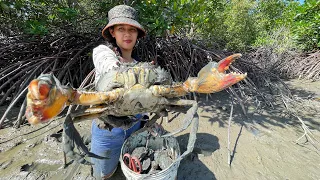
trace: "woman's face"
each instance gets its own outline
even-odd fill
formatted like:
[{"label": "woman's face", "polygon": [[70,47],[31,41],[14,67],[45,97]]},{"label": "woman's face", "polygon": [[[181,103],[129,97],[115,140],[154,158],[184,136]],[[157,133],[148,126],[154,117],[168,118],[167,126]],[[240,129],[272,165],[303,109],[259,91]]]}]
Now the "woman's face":
[{"label": "woman's face", "polygon": [[132,50],[134,46],[136,43],[138,35],[138,29],[133,26],[124,24],[121,24],[113,26],[113,28],[109,28],[109,31],[113,38],[114,37],[116,40],[116,42],[119,47],[125,50]]}]

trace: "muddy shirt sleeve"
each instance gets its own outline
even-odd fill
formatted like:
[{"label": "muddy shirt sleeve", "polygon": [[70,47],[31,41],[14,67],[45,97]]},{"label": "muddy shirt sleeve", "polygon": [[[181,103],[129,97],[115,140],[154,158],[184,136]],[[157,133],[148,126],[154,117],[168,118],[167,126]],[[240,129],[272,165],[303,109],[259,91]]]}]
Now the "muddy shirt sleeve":
[{"label": "muddy shirt sleeve", "polygon": [[114,67],[118,67],[118,63],[120,62],[117,57],[115,53],[108,47],[105,45],[99,45],[99,46],[93,49],[93,61],[96,71],[95,82],[96,82],[100,79],[101,75],[102,74],[107,72],[113,68]]}]

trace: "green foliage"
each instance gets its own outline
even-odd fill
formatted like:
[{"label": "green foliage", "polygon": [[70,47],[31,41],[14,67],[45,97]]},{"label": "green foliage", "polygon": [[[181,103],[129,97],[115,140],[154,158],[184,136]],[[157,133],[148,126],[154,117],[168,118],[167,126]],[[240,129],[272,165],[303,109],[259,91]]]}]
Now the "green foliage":
[{"label": "green foliage", "polygon": [[280,26],[278,27],[273,29],[266,34],[258,36],[253,46],[257,48],[262,46],[274,49],[275,52],[279,53],[283,53],[289,50],[298,50],[302,48],[299,46],[292,37],[292,32],[289,27],[284,26]]},{"label": "green foliage", "polygon": [[[287,48],[302,48],[306,50],[319,49],[320,45],[320,30],[319,26],[320,22],[320,1],[316,0],[306,0],[304,4],[299,4],[299,1],[285,0],[232,0],[228,1],[222,0],[138,0],[127,0],[128,5],[132,6],[138,10],[141,24],[143,24],[149,34],[155,36],[163,36],[174,33],[191,38],[207,40],[207,45],[219,45],[215,47],[238,51],[243,51],[248,50],[252,47],[275,45]],[[28,34],[33,36],[58,35],[62,35],[80,33],[85,33],[100,34],[101,29],[107,24],[107,14],[110,9],[116,5],[123,3],[125,1],[107,0],[34,0],[2,0],[0,3],[0,33],[7,35]]]},{"label": "green foliage", "polygon": [[213,0],[211,1],[201,0],[146,0],[144,1],[138,1],[133,5],[139,11],[140,15],[140,20],[147,30],[149,34],[157,36],[162,36],[169,34],[177,33],[183,36],[187,36],[190,38],[206,38],[215,39],[216,42],[212,42],[213,44],[217,42],[223,42],[224,38],[223,34],[226,30],[221,26],[223,23],[223,17],[224,1],[220,0]]},{"label": "green foliage", "polygon": [[[76,19],[78,14],[78,11],[76,9],[70,8],[57,8],[57,13],[59,17],[63,20],[71,21]],[[51,14],[51,16],[54,16],[54,14]]]},{"label": "green foliage", "polygon": [[[139,1],[133,6],[138,10],[139,14],[141,23],[143,24],[148,31],[149,34],[152,34],[157,36],[161,36],[167,30],[173,27],[174,21],[177,17],[177,14],[173,11],[172,6],[172,1],[168,0],[164,1],[149,0],[145,0],[143,1]],[[166,7],[169,6],[168,8]]]},{"label": "green foliage", "polygon": [[[273,44],[277,41],[280,41],[275,44],[287,44],[285,47],[292,49],[302,49],[306,51],[315,49],[319,49],[320,46],[319,42],[320,34],[320,1],[314,0],[308,0],[303,4],[293,1],[284,2],[284,1],[271,0],[269,1],[262,1],[259,5],[259,10],[260,10],[257,14],[257,20],[259,31],[259,35],[254,44],[256,46],[268,45]],[[274,39],[278,31],[283,28],[287,30],[283,33],[287,38],[282,38]]]},{"label": "green foliage", "polygon": [[284,1],[276,0],[269,0],[267,1],[260,1],[260,2],[256,4],[255,12],[254,17],[255,15],[255,23],[258,23],[257,28],[264,33],[270,31],[280,24],[283,25],[287,22],[283,20],[284,9],[286,8],[286,4]]},{"label": "green foliage", "polygon": [[320,49],[320,1],[316,0],[306,0],[305,4],[297,7],[297,13],[295,17],[294,16],[294,21],[293,30],[296,36],[296,40],[301,44],[302,44],[304,49],[308,50],[309,49],[316,49],[316,48]]},{"label": "green foliage", "polygon": [[254,41],[256,37],[256,28],[254,24],[254,20],[252,15],[250,14],[253,10],[254,6],[254,2],[253,2],[249,0],[235,0],[230,3],[229,3],[225,12],[224,16],[225,18],[224,25],[226,28],[226,33],[225,33],[227,44],[226,43],[226,48],[236,50],[247,50],[245,49],[251,45]]},{"label": "green foliage", "polygon": [[43,36],[47,34],[48,32],[48,30],[46,26],[43,22],[40,22],[36,20],[30,20],[26,21],[26,23],[25,32],[32,35],[36,35]]},{"label": "green foliage", "polygon": [[[41,36],[49,34],[63,34],[68,33],[91,32],[95,31],[99,28],[96,26],[103,26],[106,22],[106,15],[109,9],[114,6],[116,2],[105,3],[97,0],[96,2],[88,1],[75,1],[69,0],[65,1],[47,0],[19,0],[15,1],[5,0],[0,3],[0,10],[1,14],[0,19],[0,31],[8,35],[20,33],[24,33],[36,36]],[[12,31],[10,33],[6,30],[8,25]]]},{"label": "green foliage", "polygon": [[289,49],[295,49],[299,48],[293,39],[293,34],[291,28],[293,21],[292,17],[294,16],[296,7],[300,4],[298,2],[294,2],[286,3],[285,1],[273,0],[268,1],[262,1],[258,3],[255,12],[255,21],[258,34],[256,39],[252,46],[257,47],[264,46],[271,47],[278,50],[280,52],[285,51]]},{"label": "green foliage", "polygon": [[149,33],[158,36],[162,36],[168,32],[173,34],[176,30],[186,32],[187,35],[192,36],[197,32],[201,32],[201,29],[208,26],[203,26],[209,21],[209,17],[213,15],[212,11],[212,7],[215,1],[196,0],[146,0],[142,1],[138,1],[133,6],[139,11],[141,23],[145,26]]}]

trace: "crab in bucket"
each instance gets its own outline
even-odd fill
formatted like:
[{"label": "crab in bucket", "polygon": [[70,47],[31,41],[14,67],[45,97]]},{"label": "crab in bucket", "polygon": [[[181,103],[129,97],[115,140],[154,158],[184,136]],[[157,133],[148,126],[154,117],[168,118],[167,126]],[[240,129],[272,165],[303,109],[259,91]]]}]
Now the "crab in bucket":
[{"label": "crab in bucket", "polygon": [[[84,155],[73,152],[74,143],[86,154],[91,157],[102,158],[94,154],[90,153],[82,141],[79,134],[75,128],[73,123],[85,120],[92,120],[97,118],[116,127],[120,127],[127,129],[131,127],[133,122],[128,121],[124,122],[116,117],[131,116],[142,113],[152,113],[155,115],[147,121],[144,128],[137,131],[141,132],[155,123],[158,118],[168,111],[181,111],[182,107],[190,107],[187,111],[185,116],[183,125],[178,129],[162,136],[171,136],[184,130],[194,121],[194,130],[190,135],[195,136],[198,127],[197,102],[193,100],[179,99],[189,93],[213,93],[221,91],[244,79],[247,74],[232,73],[224,73],[233,61],[241,56],[241,54],[234,54],[218,62],[210,62],[200,70],[197,77],[190,77],[184,82],[174,83],[169,72],[151,63],[140,63],[122,64],[118,67],[101,76],[100,80],[96,84],[95,91],[92,92],[61,85],[58,79],[51,74],[42,74],[38,78],[31,81],[28,88],[26,116],[30,124],[46,123],[61,113],[66,106],[71,105],[82,105],[86,106],[91,105],[88,109],[67,115],[64,124],[64,151],[69,157],[85,164],[89,162],[84,159]],[[194,142],[188,146],[187,154],[192,151]]]}]

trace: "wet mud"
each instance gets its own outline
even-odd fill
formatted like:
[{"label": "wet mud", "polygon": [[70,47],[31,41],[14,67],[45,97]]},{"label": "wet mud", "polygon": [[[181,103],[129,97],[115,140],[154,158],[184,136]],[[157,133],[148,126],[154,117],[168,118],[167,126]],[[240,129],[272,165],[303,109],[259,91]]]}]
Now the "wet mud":
[{"label": "wet mud", "polygon": [[[270,108],[266,107],[260,111],[252,107],[248,107],[248,117],[243,116],[239,105],[234,105],[233,119],[230,128],[230,158],[228,158],[228,122],[230,110],[229,96],[224,92],[212,95],[207,101],[205,97],[200,98],[198,111],[200,120],[198,133],[194,151],[181,162],[178,171],[178,180],[209,179],[320,179],[320,152],[304,137],[297,142],[304,132],[298,119],[288,116],[281,107]],[[19,129],[8,127],[0,130],[0,179],[94,179],[91,175],[91,167],[87,165],[80,165],[68,160],[68,166],[64,169],[61,142],[62,119],[36,126],[24,125]],[[308,82],[297,80],[287,82],[296,96],[309,97],[312,102],[318,105],[320,96],[320,82]],[[320,109],[316,110],[304,109],[298,114],[303,119],[318,141],[320,141]],[[174,113],[168,117],[172,121],[168,124],[164,123],[164,128],[169,132],[181,126],[185,114]],[[186,149],[190,128],[176,135],[182,154]],[[75,126],[82,136],[90,132],[91,121],[79,123]],[[125,179],[119,165],[117,170],[112,179]],[[18,113],[13,113],[10,118],[15,118]],[[5,110],[2,106],[1,113]],[[227,161],[231,159],[231,165]]]}]

